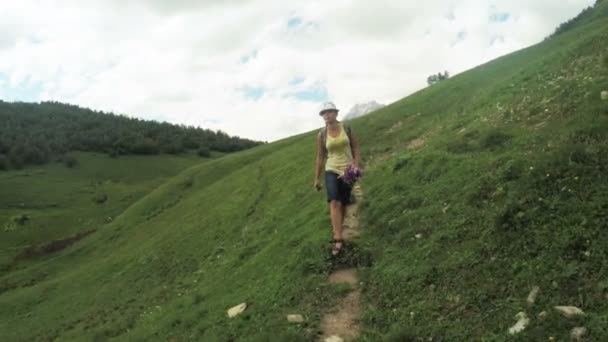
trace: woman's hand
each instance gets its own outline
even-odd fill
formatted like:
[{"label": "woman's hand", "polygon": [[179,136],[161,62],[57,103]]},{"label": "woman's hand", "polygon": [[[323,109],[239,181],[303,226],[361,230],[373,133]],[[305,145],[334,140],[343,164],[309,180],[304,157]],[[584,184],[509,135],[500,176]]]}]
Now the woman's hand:
[{"label": "woman's hand", "polygon": [[313,187],[317,192],[321,190],[321,185],[320,185],[318,180],[314,180],[313,185]]}]

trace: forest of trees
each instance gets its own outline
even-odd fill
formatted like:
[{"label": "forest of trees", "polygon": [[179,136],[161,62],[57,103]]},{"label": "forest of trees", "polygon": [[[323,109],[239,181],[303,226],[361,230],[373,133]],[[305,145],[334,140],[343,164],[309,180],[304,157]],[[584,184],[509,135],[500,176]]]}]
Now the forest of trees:
[{"label": "forest of trees", "polygon": [[209,156],[211,151],[233,152],[253,147],[263,143],[228,135],[221,131],[215,131],[188,126],[156,122],[96,111],[72,105],[55,102],[30,103],[16,102],[5,102],[0,100],[0,170],[20,168],[26,165],[42,164],[54,160],[64,161],[68,166],[76,164],[68,154],[71,151],[85,151],[106,153],[111,156],[131,154],[157,154],[162,153],[175,154],[189,150],[195,150],[203,157]]},{"label": "forest of trees", "polygon": [[602,2],[607,0],[596,0],[594,6],[592,7],[588,7],[582,10],[576,17],[572,18],[565,22],[559,25],[556,29],[553,34],[552,34],[545,39],[547,39],[564,32],[568,31],[576,26],[580,22],[591,16],[593,12],[593,8],[594,7],[599,5]]}]

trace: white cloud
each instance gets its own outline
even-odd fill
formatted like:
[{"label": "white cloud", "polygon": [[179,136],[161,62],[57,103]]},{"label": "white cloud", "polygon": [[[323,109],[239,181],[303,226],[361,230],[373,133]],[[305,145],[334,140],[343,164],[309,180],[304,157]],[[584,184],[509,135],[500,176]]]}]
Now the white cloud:
[{"label": "white cloud", "polygon": [[[2,2],[0,8],[4,20],[0,23],[0,76],[5,75],[4,87],[26,88],[32,84],[43,84],[39,99],[51,99],[148,118],[212,128],[255,139],[272,140],[313,129],[323,124],[316,114],[317,103],[299,99],[292,94],[314,88],[327,90],[327,95],[346,111],[355,104],[374,100],[390,103],[424,86],[427,75],[443,70],[457,73],[504,54],[540,41],[560,23],[577,14],[595,0],[567,0],[556,3],[552,0],[496,0],[428,1],[424,3],[398,0],[371,1],[225,1],[212,3],[190,0],[168,2],[159,0],[122,2],[117,0],[90,2],[70,1],[47,1]],[[247,98],[242,90],[248,86],[264,90],[257,99]]]}]

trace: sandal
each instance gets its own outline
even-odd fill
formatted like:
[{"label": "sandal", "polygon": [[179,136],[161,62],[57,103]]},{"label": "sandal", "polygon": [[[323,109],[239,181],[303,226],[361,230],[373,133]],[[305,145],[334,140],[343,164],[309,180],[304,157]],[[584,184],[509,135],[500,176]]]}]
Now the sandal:
[{"label": "sandal", "polygon": [[[332,251],[332,255],[334,256],[338,255],[342,248],[344,244],[344,240],[342,239],[333,239],[332,242],[333,242]],[[340,245],[338,248],[337,244],[340,243]]]}]

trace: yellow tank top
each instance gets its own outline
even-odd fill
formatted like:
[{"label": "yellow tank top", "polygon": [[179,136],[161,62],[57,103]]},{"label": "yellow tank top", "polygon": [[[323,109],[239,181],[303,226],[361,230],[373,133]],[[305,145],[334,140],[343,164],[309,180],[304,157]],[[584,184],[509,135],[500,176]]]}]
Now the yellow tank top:
[{"label": "yellow tank top", "polygon": [[353,164],[353,157],[349,139],[342,123],[340,123],[340,133],[335,137],[331,137],[328,130],[327,132],[326,147],[328,154],[325,169],[327,171],[333,172],[341,176],[343,176],[345,168]]}]

